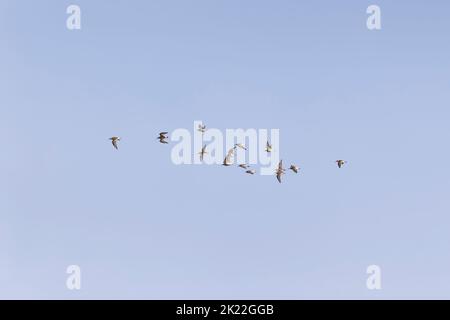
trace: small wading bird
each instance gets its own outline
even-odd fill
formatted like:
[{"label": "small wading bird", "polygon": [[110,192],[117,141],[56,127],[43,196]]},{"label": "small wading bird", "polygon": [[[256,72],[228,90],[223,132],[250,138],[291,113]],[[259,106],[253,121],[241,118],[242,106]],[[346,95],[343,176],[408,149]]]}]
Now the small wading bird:
[{"label": "small wading bird", "polygon": [[229,166],[233,165],[231,163],[231,158],[233,157],[235,149],[233,148],[228,151],[227,155],[224,160],[223,163],[224,166]]},{"label": "small wading bird", "polygon": [[247,149],[243,144],[239,143],[236,143],[238,144],[235,144],[235,148],[238,147],[244,150],[248,150]]},{"label": "small wading bird", "polygon": [[[237,148],[248,150],[242,143],[236,143],[233,148],[228,151],[222,165],[227,166],[232,166],[232,158],[237,152]],[[283,168],[282,160],[280,160],[275,174],[277,179],[279,183],[282,183],[282,176],[286,173],[287,169]],[[170,142],[166,141],[169,137],[167,132],[160,132],[157,138],[160,143],[167,144]],[[250,168],[249,164],[238,164],[238,166],[243,169],[247,171],[244,172],[253,176],[256,172],[256,170]],[[122,140],[119,136],[114,136],[108,139],[111,140],[113,147],[118,151],[118,142]],[[207,146],[205,143],[199,153],[201,162],[203,160],[205,154],[209,154],[206,151]],[[296,175],[300,169],[300,167],[294,164],[291,164],[288,170],[292,170]],[[340,169],[349,162],[341,159],[335,161]],[[272,146],[267,139],[265,150],[268,154],[273,151]],[[202,132],[202,134],[207,130],[206,125],[198,124],[198,131]]]},{"label": "small wading bird", "polygon": [[347,161],[341,160],[336,160],[336,162],[339,168],[341,168],[345,163],[346,165]]},{"label": "small wading bird", "polygon": [[159,135],[160,136],[156,138],[159,139],[159,142],[164,144],[168,144],[169,143],[165,140],[168,139],[168,135],[167,137],[168,132],[160,132]]},{"label": "small wading bird", "polygon": [[199,153],[201,162],[202,160],[203,162],[204,155],[207,154],[206,149],[207,145],[204,145],[200,152]]},{"label": "small wading bird", "polygon": [[276,175],[277,179],[279,182],[280,184],[281,182],[281,177],[284,173],[285,175],[285,170],[282,165],[282,160],[280,160],[278,167],[276,171]]},{"label": "small wading bird", "polygon": [[117,142],[120,141],[120,137],[114,136],[108,139],[111,140],[112,144],[114,147],[114,148],[118,150],[118,147]]},{"label": "small wading bird", "polygon": [[203,133],[206,131],[206,125],[203,125],[199,124],[198,127],[198,131],[199,131]]}]

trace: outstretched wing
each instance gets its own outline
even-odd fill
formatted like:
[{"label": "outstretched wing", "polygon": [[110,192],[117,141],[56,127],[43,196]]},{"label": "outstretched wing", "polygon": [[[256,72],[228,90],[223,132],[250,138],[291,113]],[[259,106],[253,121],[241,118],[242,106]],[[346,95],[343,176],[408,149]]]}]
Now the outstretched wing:
[{"label": "outstretched wing", "polygon": [[234,148],[233,148],[229,150],[224,160],[223,164],[225,165],[229,165],[230,163],[230,159],[233,157],[234,153]]},{"label": "outstretched wing", "polygon": [[280,160],[277,171],[276,172],[276,176],[278,181],[281,183],[281,177],[284,173],[284,170],[282,164],[282,160]]},{"label": "outstretched wing", "polygon": [[283,169],[282,164],[282,160],[280,160],[278,167],[278,171],[282,171]]},{"label": "outstretched wing", "polygon": [[281,178],[282,172],[280,171],[278,171],[276,176],[278,181],[279,181],[280,184],[281,182]]},{"label": "outstretched wing", "polygon": [[229,158],[233,157],[235,150],[234,148],[233,148],[229,150],[227,154],[227,158],[229,159]]},{"label": "outstretched wing", "polygon": [[203,147],[199,153],[200,155],[200,160],[203,161],[204,155],[206,153],[205,149],[206,151],[206,145],[204,146]]},{"label": "outstretched wing", "polygon": [[110,139],[112,140],[112,144],[114,147],[114,148],[118,150],[117,140],[115,139]]}]

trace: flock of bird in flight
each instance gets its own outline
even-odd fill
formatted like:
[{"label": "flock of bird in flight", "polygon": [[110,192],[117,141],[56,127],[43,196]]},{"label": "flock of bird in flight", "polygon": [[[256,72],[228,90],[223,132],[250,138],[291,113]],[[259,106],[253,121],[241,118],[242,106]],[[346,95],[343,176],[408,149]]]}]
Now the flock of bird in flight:
[{"label": "flock of bird in flight", "polygon": [[[228,151],[226,156],[222,164],[224,166],[232,166],[231,158],[235,155],[237,148],[248,150],[242,143],[236,143],[233,148]],[[282,183],[281,178],[283,174],[285,174],[286,170],[283,166],[282,160],[280,160],[277,168],[275,172],[276,177],[279,183]],[[160,143],[164,144],[168,144],[168,132],[160,132],[158,137],[156,138]],[[253,169],[248,169],[251,167],[246,164],[239,164],[238,167],[244,169],[246,174],[254,175],[257,171]],[[108,139],[110,139],[114,148],[118,150],[118,142],[120,141],[120,137],[114,136]],[[206,149],[208,145],[204,145],[199,153],[200,160],[203,161],[204,155],[207,154]],[[297,174],[300,168],[296,164],[291,164],[289,170],[291,170]],[[348,161],[342,160],[336,160],[337,165],[340,169]],[[272,152],[272,146],[267,140],[265,151],[268,153]],[[199,125],[198,130],[203,134],[207,130],[206,125]]]}]

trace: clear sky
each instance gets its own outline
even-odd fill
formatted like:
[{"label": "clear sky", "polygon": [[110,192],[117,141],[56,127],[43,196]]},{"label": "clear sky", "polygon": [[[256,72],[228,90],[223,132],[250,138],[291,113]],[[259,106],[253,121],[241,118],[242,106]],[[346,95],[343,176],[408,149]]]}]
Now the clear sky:
[{"label": "clear sky", "polygon": [[[450,153],[449,148],[450,90],[449,1],[281,1],[255,0],[49,1],[0,0],[0,250],[0,298],[76,299],[81,298],[193,299],[424,298],[450,298]],[[156,143],[157,132],[191,127],[194,120],[202,120],[211,128],[280,128],[281,158],[301,165],[301,174],[288,174],[280,185],[273,176],[245,175],[240,168],[196,165],[175,166],[170,160],[170,145]],[[382,290],[375,291],[366,289],[367,265],[380,265],[382,273]],[[82,268],[81,291],[66,289],[66,267],[75,264]],[[381,6],[382,30],[368,31],[366,8],[373,3]],[[81,6],[81,30],[66,29],[66,7],[72,3]],[[118,152],[107,139],[114,135],[122,136]],[[339,170],[334,161],[341,158],[350,162]]]}]

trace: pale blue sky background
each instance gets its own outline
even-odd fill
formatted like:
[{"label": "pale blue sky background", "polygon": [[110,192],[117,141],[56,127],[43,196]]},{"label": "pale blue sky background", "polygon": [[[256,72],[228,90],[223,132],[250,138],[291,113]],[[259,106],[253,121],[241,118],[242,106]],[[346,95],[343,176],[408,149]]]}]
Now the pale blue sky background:
[{"label": "pale blue sky background", "polygon": [[[450,6],[447,1],[268,1],[264,0],[170,1],[0,1],[0,134],[2,138],[0,162],[0,298],[118,298],[180,299],[252,298],[257,299],[348,298],[450,298],[450,245],[449,164]],[[170,146],[159,145],[154,138],[157,131],[191,127],[194,120],[203,120],[208,126],[219,128],[280,128],[282,159],[300,164],[304,171],[297,176],[289,175],[281,185],[271,176],[245,176],[239,169],[207,166],[174,166],[170,160]],[[66,30],[66,7],[72,3],[82,6],[82,31]],[[382,7],[382,31],[366,30],[366,6],[375,3]],[[66,290],[66,266],[77,263],[82,269],[82,291]],[[382,291],[366,290],[366,267],[371,264],[382,266]],[[119,134],[123,139],[117,152],[107,138]],[[339,171],[333,161],[343,157],[350,163]]]}]

